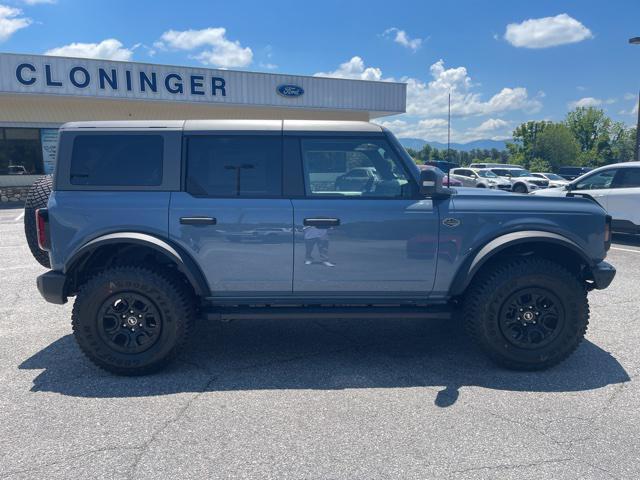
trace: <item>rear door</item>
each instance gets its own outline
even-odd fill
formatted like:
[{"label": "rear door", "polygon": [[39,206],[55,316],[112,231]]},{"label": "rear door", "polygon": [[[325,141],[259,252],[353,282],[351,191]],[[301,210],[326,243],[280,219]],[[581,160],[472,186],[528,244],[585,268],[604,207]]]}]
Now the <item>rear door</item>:
[{"label": "rear door", "polygon": [[475,187],[476,183],[474,179],[470,177],[471,171],[467,169],[455,169],[452,177],[457,179],[462,182],[464,187]]},{"label": "rear door", "polygon": [[282,131],[278,130],[264,132],[219,132],[185,133],[184,144],[185,170],[184,191],[172,193],[169,221],[170,236],[193,256],[203,270],[214,296],[231,296],[254,295],[258,293],[290,295],[292,290],[293,244],[293,210],[290,200],[282,196]]},{"label": "rear door", "polygon": [[[338,297],[383,299],[394,297],[426,297],[431,291],[434,283],[438,237],[438,211],[432,201],[418,196],[416,178],[384,136],[325,136],[299,135],[297,153],[301,159],[304,182],[304,194],[293,200],[295,237],[293,294],[315,296],[326,299]],[[375,180],[349,192],[335,187],[340,176],[355,168],[366,168],[374,173]]]}]

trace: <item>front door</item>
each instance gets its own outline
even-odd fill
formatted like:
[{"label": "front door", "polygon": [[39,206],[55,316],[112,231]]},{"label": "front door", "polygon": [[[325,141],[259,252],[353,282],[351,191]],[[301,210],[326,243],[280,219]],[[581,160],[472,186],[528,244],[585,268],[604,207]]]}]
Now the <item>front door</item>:
[{"label": "front door", "polygon": [[282,197],[282,135],[280,131],[273,134],[255,135],[191,135],[186,137],[186,172],[185,191],[172,193],[169,222],[170,237],[184,248],[195,259],[202,269],[214,296],[268,295],[291,295],[293,268],[293,208],[290,200]]},{"label": "front door", "polygon": [[608,200],[611,187],[612,189],[613,180],[618,170],[615,168],[611,168],[594,173],[577,182],[570,193],[570,195],[587,197],[591,198],[601,205],[604,209],[608,211]]},{"label": "front door", "polygon": [[[426,297],[431,291],[434,283],[439,224],[437,208],[431,200],[418,198],[416,180],[384,137],[325,138],[300,138],[305,186],[305,198],[293,199],[295,239],[293,291],[297,295],[364,298],[370,293],[379,300],[385,297]],[[368,171],[368,180],[345,188],[344,179],[354,171]]]}]

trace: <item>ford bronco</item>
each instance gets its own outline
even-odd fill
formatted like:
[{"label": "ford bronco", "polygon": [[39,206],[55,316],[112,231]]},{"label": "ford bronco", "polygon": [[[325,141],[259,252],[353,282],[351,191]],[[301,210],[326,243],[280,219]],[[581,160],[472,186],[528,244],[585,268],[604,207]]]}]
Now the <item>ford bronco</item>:
[{"label": "ford bronco", "polygon": [[426,318],[460,316],[469,335],[491,359],[509,368],[530,370],[548,368],[571,355],[585,335],[589,318],[588,291],[608,287],[616,270],[604,260],[610,245],[610,219],[600,205],[585,198],[544,198],[483,189],[442,187],[443,176],[435,169],[420,170],[389,130],[364,122],[273,120],[189,120],[68,123],[60,131],[58,160],[50,192],[36,192],[47,204],[29,203],[37,229],[34,233],[51,269],[37,278],[38,289],[47,301],[61,305],[75,295],[71,326],[80,348],[96,365],[116,374],[141,375],[161,369],[183,349],[197,318],[421,317]]}]

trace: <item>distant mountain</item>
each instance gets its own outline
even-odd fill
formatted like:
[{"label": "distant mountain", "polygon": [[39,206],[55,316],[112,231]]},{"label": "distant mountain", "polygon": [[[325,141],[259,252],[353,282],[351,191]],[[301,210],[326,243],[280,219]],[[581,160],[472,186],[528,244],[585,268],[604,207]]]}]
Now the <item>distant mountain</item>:
[{"label": "distant mountain", "polygon": [[[494,148],[498,150],[502,150],[506,149],[506,143],[507,142],[487,139],[482,140],[477,140],[466,143],[451,143],[451,150],[468,151],[475,149],[490,149]],[[414,138],[399,138],[400,143],[406,148],[410,148],[414,150],[420,150],[427,144],[428,144],[437,149],[446,149],[448,144],[444,143]]]}]

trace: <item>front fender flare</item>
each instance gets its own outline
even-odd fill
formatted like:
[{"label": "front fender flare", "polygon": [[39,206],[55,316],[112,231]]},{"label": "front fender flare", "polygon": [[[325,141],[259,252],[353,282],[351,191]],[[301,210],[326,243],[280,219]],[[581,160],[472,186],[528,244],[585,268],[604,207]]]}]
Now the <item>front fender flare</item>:
[{"label": "front fender flare", "polygon": [[210,295],[210,291],[204,275],[195,261],[185,252],[179,247],[171,244],[164,240],[149,234],[134,232],[117,232],[100,236],[90,241],[79,248],[71,255],[65,264],[63,272],[66,275],[73,271],[80,261],[88,254],[105,245],[123,243],[142,245],[153,249],[166,256],[174,263],[179,271],[184,274],[198,296],[205,297]]},{"label": "front fender flare", "polygon": [[463,263],[456,273],[450,289],[450,296],[456,296],[462,294],[469,284],[475,275],[486,262],[502,251],[509,247],[520,244],[531,243],[545,243],[559,245],[569,249],[575,253],[590,267],[594,267],[594,262],[580,246],[568,238],[562,235],[551,232],[532,230],[507,233],[493,239],[477,250]]}]

